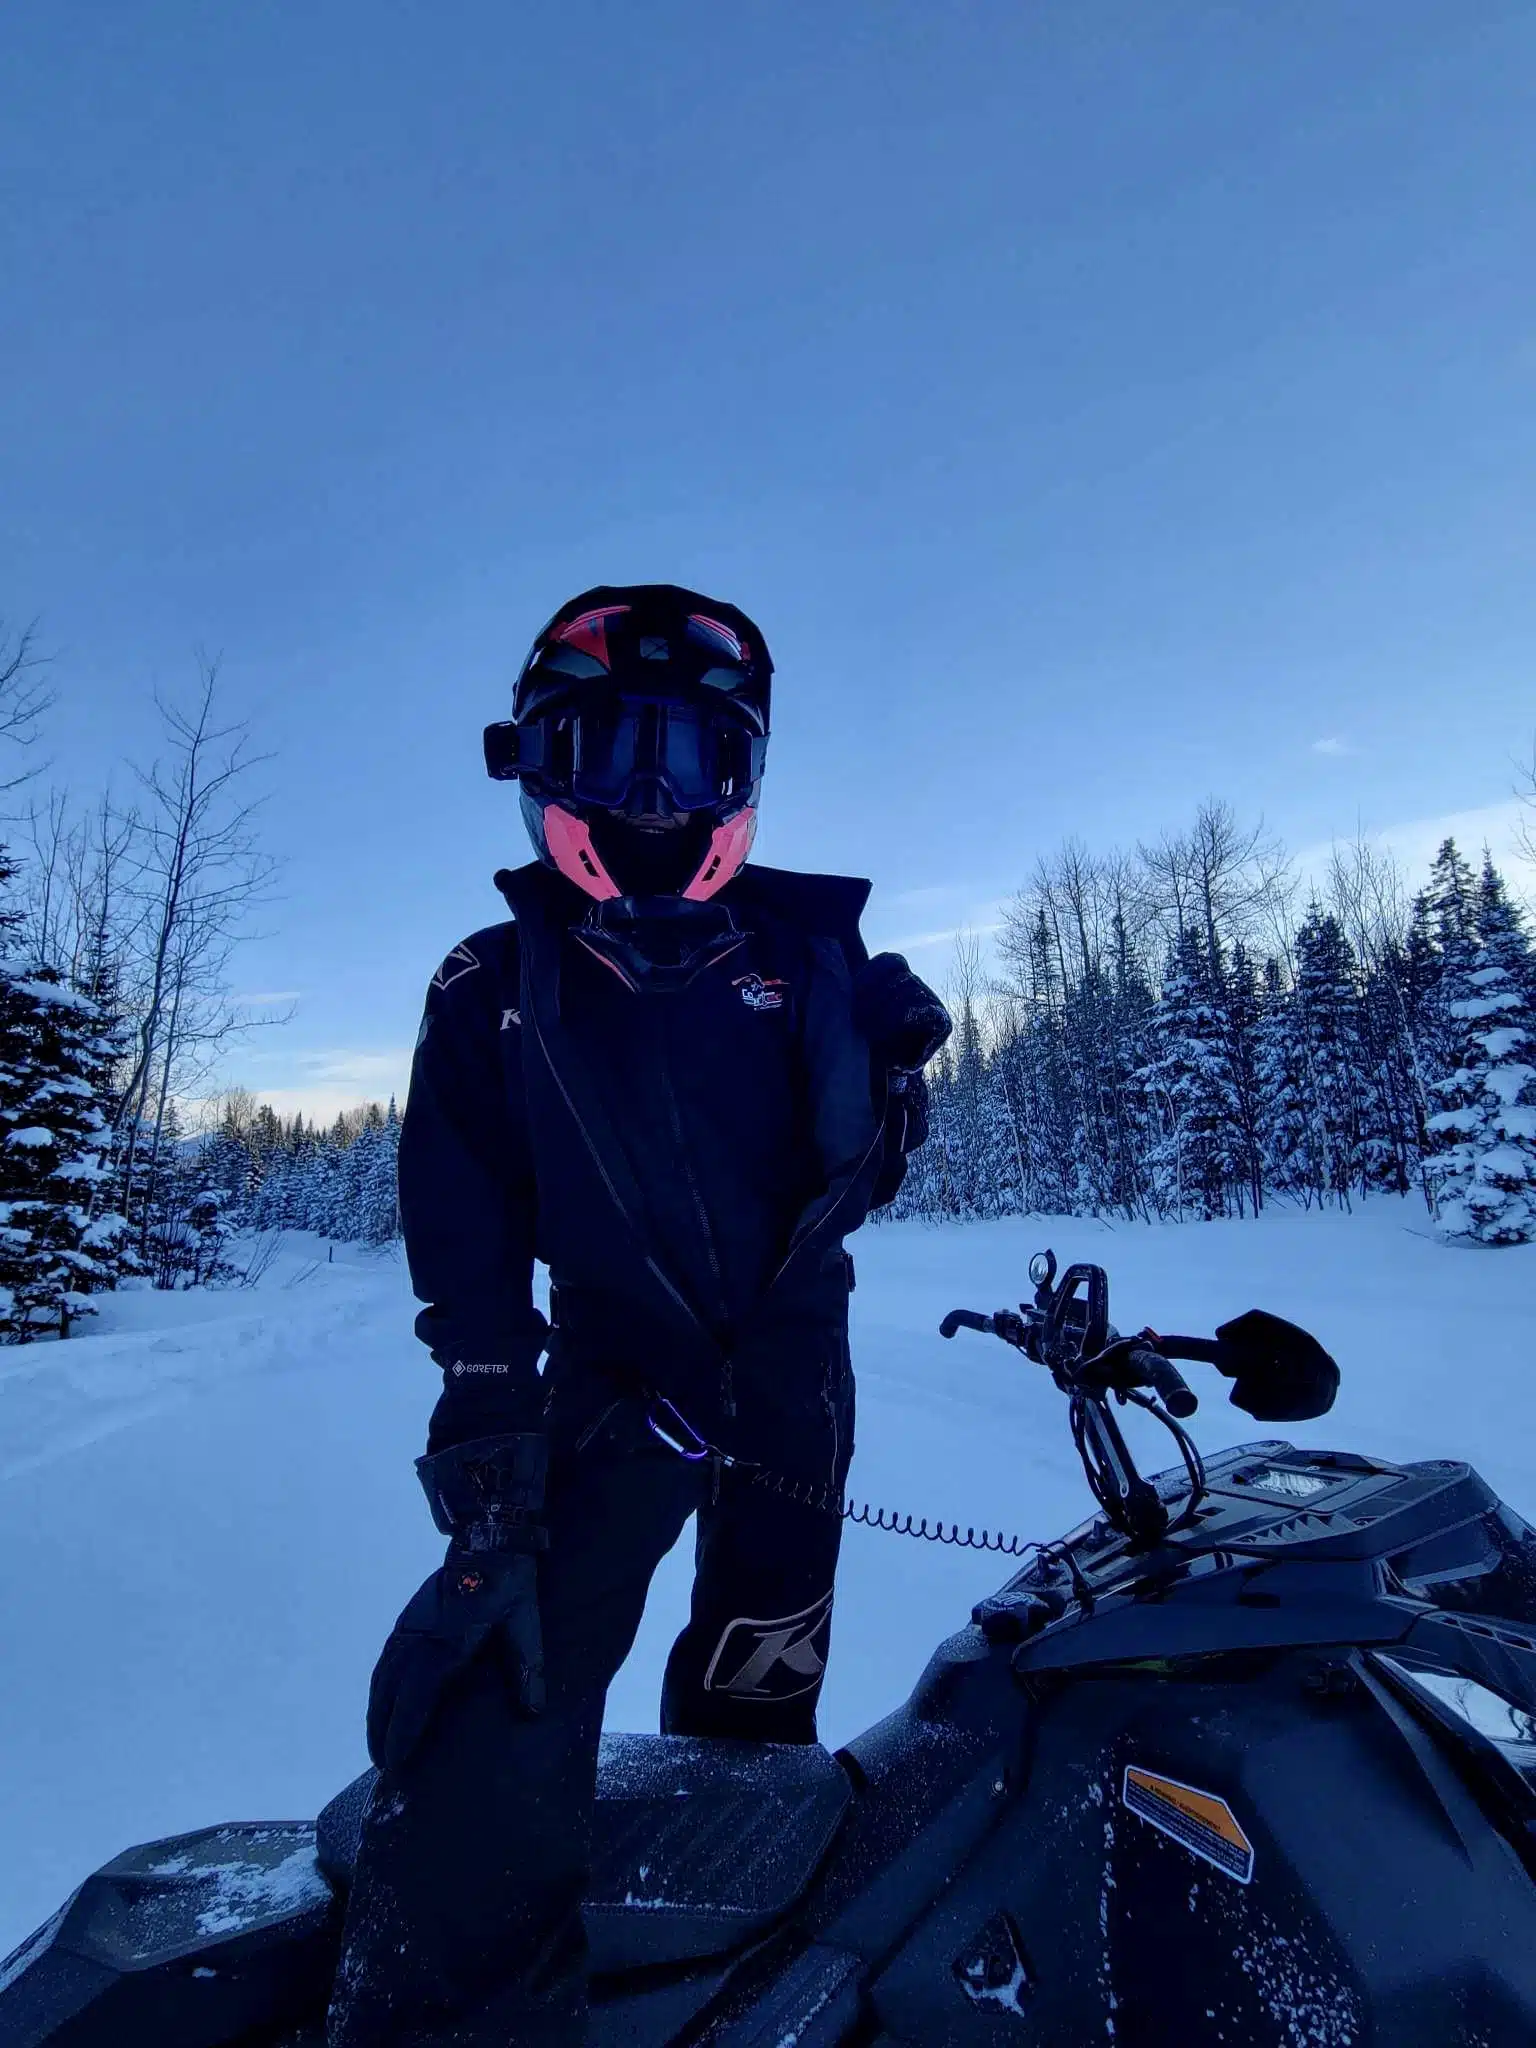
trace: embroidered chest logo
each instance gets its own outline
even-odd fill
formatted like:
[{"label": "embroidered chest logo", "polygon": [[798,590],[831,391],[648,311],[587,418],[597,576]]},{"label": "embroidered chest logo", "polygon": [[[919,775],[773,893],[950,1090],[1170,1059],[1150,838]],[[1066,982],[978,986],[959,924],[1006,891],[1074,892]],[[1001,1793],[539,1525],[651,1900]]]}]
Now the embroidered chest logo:
[{"label": "embroidered chest logo", "polygon": [[784,1008],[787,983],[782,980],[765,980],[755,972],[735,979],[733,986],[739,990],[743,1004],[749,1009],[759,1012],[777,1011]]}]

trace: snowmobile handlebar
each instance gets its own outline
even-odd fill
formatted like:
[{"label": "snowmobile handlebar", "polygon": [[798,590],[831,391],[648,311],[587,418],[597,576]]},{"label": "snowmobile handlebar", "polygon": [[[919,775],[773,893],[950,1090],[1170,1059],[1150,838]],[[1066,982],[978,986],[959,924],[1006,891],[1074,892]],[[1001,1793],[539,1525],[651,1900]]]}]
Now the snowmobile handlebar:
[{"label": "snowmobile handlebar", "polygon": [[[1056,1255],[1047,1249],[1030,1262],[1035,1300],[988,1315],[960,1308],[945,1316],[939,1329],[946,1339],[963,1327],[996,1336],[1047,1368],[1071,1405],[1071,1428],[1092,1488],[1113,1523],[1144,1545],[1193,1518],[1205,1483],[1198,1452],[1180,1425],[1200,1404],[1172,1360],[1207,1362],[1233,1382],[1232,1402],[1260,1420],[1308,1420],[1330,1409],[1339,1383],[1338,1366],[1311,1334],[1264,1311],[1253,1310],[1222,1325],[1212,1339],[1164,1335],[1148,1327],[1125,1338],[1109,1323],[1109,1277],[1100,1265],[1075,1263],[1059,1276]],[[1108,1396],[1146,1409],[1175,1436],[1192,1485],[1183,1516],[1173,1522],[1138,1472],[1111,1413]]]},{"label": "snowmobile handlebar", "polygon": [[[1129,1392],[1134,1386],[1148,1388],[1160,1398],[1175,1417],[1185,1418],[1197,1411],[1198,1399],[1171,1360],[1172,1356],[1215,1363],[1216,1344],[1207,1340],[1155,1337],[1148,1333],[1136,1340],[1117,1340],[1104,1352],[1082,1364],[1073,1376],[1079,1384],[1097,1391]],[[1035,1329],[1025,1315],[1003,1309],[992,1315],[961,1309],[948,1312],[940,1326],[940,1335],[951,1340],[962,1327],[998,1337],[1024,1351],[1039,1364],[1048,1362],[1030,1341]]]},{"label": "snowmobile handlebar", "polygon": [[960,1328],[967,1328],[986,1334],[998,1334],[993,1317],[970,1310],[958,1309],[947,1313],[940,1326],[941,1335],[947,1339],[952,1339]]},{"label": "snowmobile handlebar", "polygon": [[[1035,1301],[988,1314],[958,1308],[945,1315],[940,1334],[952,1339],[962,1327],[998,1337],[1048,1369],[1070,1401],[1070,1428],[1091,1488],[1112,1523],[1145,1548],[1192,1520],[1204,1491],[1204,1475],[1198,1452],[1179,1424],[1198,1408],[1198,1400],[1172,1361],[1173,1355],[1216,1363],[1220,1346],[1213,1340],[1166,1338],[1149,1329],[1124,1338],[1108,1320],[1108,1276],[1099,1265],[1073,1265],[1059,1278],[1055,1255],[1047,1250],[1031,1263]],[[1110,1409],[1109,1395],[1149,1410],[1175,1436],[1189,1476],[1189,1491],[1183,1511],[1174,1519],[1154,1488],[1140,1474]]]},{"label": "snowmobile handlebar", "polygon": [[1137,1342],[1132,1345],[1129,1356],[1129,1364],[1139,1383],[1148,1387],[1156,1394],[1173,1416],[1184,1420],[1198,1409],[1198,1399],[1174,1364],[1161,1352],[1148,1343]]}]

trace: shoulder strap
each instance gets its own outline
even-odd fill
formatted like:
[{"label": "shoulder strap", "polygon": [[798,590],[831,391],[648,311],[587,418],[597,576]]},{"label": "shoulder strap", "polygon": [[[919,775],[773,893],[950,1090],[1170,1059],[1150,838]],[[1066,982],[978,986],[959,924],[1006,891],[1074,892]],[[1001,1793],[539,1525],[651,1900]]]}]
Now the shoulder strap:
[{"label": "shoulder strap", "polygon": [[716,1341],[704,1317],[661,1265],[650,1248],[643,1220],[646,1212],[641,1190],[588,1069],[580,1059],[572,1057],[560,1019],[560,987],[563,946],[567,928],[549,894],[550,874],[536,862],[516,871],[499,871],[496,880],[514,913],[521,939],[521,1001],[525,1073],[535,1061],[554,1086],[634,1248],[674,1312],[682,1316],[695,1334]]}]

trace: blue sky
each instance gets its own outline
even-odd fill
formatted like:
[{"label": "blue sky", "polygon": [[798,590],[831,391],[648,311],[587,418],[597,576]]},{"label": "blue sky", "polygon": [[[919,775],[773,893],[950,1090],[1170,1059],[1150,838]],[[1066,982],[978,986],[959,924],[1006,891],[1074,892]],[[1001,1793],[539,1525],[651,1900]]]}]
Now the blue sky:
[{"label": "blue sky", "polygon": [[251,993],[298,992],[294,1020],[237,1059],[232,1077],[321,1111],[400,1082],[426,976],[453,940],[499,913],[489,873],[524,854],[514,797],[481,776],[478,747],[538,622],[593,581],[674,578],[737,600],[764,624],[780,670],[761,855],[874,876],[873,932],[939,972],[955,924],[978,924],[1067,831],[1104,845],[1159,831],[1216,791],[1305,849],[1363,825],[1416,850],[1448,815],[1502,840],[1515,758],[1530,747],[1536,614],[1536,9],[1474,0],[1057,6],[1016,0],[662,1],[278,1],[259,7],[13,0],[0,22],[7,113],[0,127],[0,613],[40,620],[60,696],[49,739],[61,775],[88,790],[146,745],[150,691],[190,685],[197,646],[222,651],[229,699],[276,752],[266,832],[286,860],[283,894],[241,967]]}]

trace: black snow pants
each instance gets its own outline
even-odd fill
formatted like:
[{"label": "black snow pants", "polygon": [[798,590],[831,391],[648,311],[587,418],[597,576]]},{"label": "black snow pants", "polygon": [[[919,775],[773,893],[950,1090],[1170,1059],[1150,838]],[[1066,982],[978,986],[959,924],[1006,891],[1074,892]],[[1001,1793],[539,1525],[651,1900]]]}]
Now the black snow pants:
[{"label": "black snow pants", "polygon": [[[696,1570],[689,1621],[667,1661],[661,1712],[662,1732],[809,1743],[828,1645],[841,1520],[826,1508],[800,1504],[734,1470],[684,1462],[648,1429],[643,1399],[619,1398],[597,1374],[563,1366],[552,1395],[548,1549],[539,1562],[548,1709],[535,1719],[518,1714],[493,1660],[476,1665],[450,1695],[407,1770],[380,1777],[366,1814],[329,2024],[329,2048],[570,2047],[585,2036],[585,1942],[578,1908],[587,1882],[599,1739],[606,1691],[634,1641],[654,1569],[697,1514]],[[853,1390],[844,1341],[840,1362],[803,1389],[739,1390],[741,1435],[758,1463],[839,1500],[852,1448]]]}]

